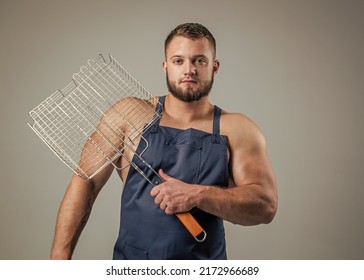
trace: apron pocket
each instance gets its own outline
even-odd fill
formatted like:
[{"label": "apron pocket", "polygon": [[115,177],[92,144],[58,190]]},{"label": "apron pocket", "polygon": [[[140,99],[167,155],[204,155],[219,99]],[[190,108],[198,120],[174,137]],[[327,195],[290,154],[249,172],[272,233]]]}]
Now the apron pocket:
[{"label": "apron pocket", "polygon": [[199,178],[200,168],[201,154],[202,148],[198,146],[185,144],[166,144],[162,161],[161,167],[168,175],[176,178],[190,184],[197,183]]},{"label": "apron pocket", "polygon": [[130,260],[147,260],[148,258],[148,252],[145,250],[137,248],[129,245],[125,243],[124,244],[122,248],[122,253],[125,257],[125,259]]}]

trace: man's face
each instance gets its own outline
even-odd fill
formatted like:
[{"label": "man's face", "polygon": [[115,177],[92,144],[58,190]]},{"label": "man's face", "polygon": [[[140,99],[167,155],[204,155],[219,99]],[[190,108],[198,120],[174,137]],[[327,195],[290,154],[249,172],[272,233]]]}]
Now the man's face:
[{"label": "man's face", "polygon": [[163,67],[166,74],[167,84],[170,93],[177,98],[186,102],[198,101],[203,97],[208,95],[211,89],[215,75],[219,67],[219,62],[213,58],[213,50],[208,40],[204,38],[192,40],[181,36],[176,36],[170,43],[166,51],[166,59],[163,63]]}]

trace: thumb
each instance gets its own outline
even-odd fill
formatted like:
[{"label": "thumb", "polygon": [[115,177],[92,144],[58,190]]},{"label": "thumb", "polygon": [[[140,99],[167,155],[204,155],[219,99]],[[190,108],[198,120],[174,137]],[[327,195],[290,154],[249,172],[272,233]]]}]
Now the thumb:
[{"label": "thumb", "polygon": [[161,168],[158,173],[163,180],[166,181],[167,181],[172,178],[173,177],[171,177],[165,173]]}]

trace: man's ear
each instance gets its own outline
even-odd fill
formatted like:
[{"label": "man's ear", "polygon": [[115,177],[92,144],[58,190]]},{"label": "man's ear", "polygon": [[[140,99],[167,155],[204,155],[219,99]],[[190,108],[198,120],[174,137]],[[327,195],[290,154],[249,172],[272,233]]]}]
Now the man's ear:
[{"label": "man's ear", "polygon": [[167,62],[164,60],[162,63],[163,71],[164,69],[165,74],[167,74]]},{"label": "man's ear", "polygon": [[219,60],[215,60],[213,66],[213,70],[215,75],[216,75],[220,67],[220,61]]}]

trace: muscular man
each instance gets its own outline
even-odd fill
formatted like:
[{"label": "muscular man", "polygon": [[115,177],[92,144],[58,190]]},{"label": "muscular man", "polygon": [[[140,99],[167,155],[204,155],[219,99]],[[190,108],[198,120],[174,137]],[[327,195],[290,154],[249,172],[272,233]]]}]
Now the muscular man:
[{"label": "muscular man", "polygon": [[[213,35],[201,24],[182,24],[174,29],[168,36],[165,42],[165,59],[163,63],[169,93],[159,98],[159,104],[155,104],[155,110],[163,114],[160,120],[143,135],[150,145],[142,156],[160,174],[150,179],[159,182],[154,187],[149,183],[133,168],[126,168],[120,174],[124,184],[124,188],[121,201],[121,218],[119,235],[114,248],[113,259],[227,259],[223,220],[246,226],[272,222],[277,208],[277,194],[274,176],[267,157],[265,139],[256,125],[247,117],[238,113],[229,113],[210,103],[209,94],[220,65],[216,57],[216,44]],[[90,213],[93,202],[113,171],[112,164],[88,181],[73,176],[60,207],[51,257],[57,259],[70,259],[78,239]],[[197,242],[187,231],[174,214],[189,211],[207,232],[207,239],[203,242]],[[137,147],[137,152],[145,149],[141,140]],[[143,166],[135,156],[132,160],[139,166]]]}]

